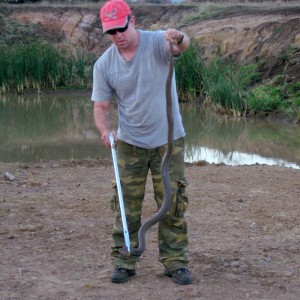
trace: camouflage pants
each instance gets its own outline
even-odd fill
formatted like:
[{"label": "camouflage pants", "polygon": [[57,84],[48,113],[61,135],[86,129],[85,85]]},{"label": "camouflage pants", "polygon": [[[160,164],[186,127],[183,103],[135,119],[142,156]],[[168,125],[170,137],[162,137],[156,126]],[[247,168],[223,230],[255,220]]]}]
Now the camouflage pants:
[{"label": "camouflage pants", "polygon": [[[160,170],[161,161],[167,145],[151,149],[146,149],[130,145],[118,139],[118,163],[122,189],[128,229],[130,235],[131,247],[138,247],[138,231],[141,225],[141,214],[148,172],[151,172],[155,200],[159,210],[163,201],[163,185]],[[188,204],[188,199],[185,193],[187,183],[184,177],[184,138],[174,141],[174,147],[169,169],[172,185],[173,195],[171,207],[163,219],[159,223],[158,228],[159,250],[159,260],[168,270],[172,271],[178,268],[187,267],[188,261],[188,245],[187,224],[184,218],[184,214]],[[134,255],[126,256],[120,254],[119,251],[125,244],[124,240],[121,215],[118,204],[118,199],[116,186],[114,182],[115,193],[112,202],[112,207],[116,213],[116,218],[112,234],[114,245],[112,248],[112,263],[115,268],[121,268],[134,269],[139,257]]]}]

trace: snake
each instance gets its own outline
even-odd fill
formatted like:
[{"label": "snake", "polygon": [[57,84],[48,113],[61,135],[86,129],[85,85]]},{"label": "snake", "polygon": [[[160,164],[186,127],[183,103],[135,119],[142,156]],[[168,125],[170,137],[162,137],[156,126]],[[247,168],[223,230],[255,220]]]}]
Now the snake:
[{"label": "snake", "polygon": [[161,172],[163,185],[164,189],[164,196],[162,205],[158,211],[141,226],[138,232],[138,248],[131,248],[130,250],[131,254],[139,256],[143,253],[146,247],[146,233],[149,228],[162,219],[170,208],[173,194],[172,193],[172,187],[170,178],[169,173],[169,169],[173,148],[173,127],[172,104],[171,85],[172,81],[174,62],[174,51],[173,44],[174,43],[170,42],[170,47],[169,66],[168,73],[166,81],[166,110],[167,114],[168,134],[168,139],[167,148],[164,154],[162,159],[160,168]]}]

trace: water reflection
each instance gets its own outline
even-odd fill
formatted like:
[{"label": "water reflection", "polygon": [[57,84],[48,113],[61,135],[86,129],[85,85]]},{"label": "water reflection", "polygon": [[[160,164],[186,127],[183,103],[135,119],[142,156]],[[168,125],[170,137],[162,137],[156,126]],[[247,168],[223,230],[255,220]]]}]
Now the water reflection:
[{"label": "water reflection", "polygon": [[231,166],[240,165],[246,165],[261,164],[282,166],[287,167],[299,169],[299,166],[295,163],[288,162],[282,159],[268,158],[260,156],[261,155],[243,153],[235,151],[231,152],[232,153],[225,154],[220,151],[216,149],[211,149],[204,147],[196,147],[190,156],[186,155],[185,160],[186,162],[205,161],[212,164],[212,163],[216,164],[223,163],[227,165],[233,165]]},{"label": "water reflection", "polygon": [[92,116],[92,105],[87,95],[70,94],[64,95],[55,95],[39,97],[37,95],[24,97],[3,97],[0,102],[0,161],[5,162],[36,162],[42,160],[52,160],[77,159],[101,157],[106,154],[106,150],[102,148],[97,140],[98,136],[94,128]]},{"label": "water reflection", "polygon": [[[89,99],[90,93],[82,94],[70,93],[41,96],[31,95],[24,97],[2,96],[0,100],[0,162],[35,162],[43,160],[56,160],[110,157],[110,151],[102,147],[93,123],[92,110],[92,104]],[[210,163],[223,163],[231,165],[254,164],[282,165],[287,167],[300,168],[300,126],[265,120],[257,120],[233,119],[217,116],[204,110],[200,106],[193,104],[182,104],[181,107],[184,124],[187,133],[186,140],[185,160],[190,162],[204,160]],[[116,107],[112,106],[112,123],[117,124]]]},{"label": "water reflection", "polygon": [[201,108],[200,106],[188,104],[181,106],[184,123],[187,133],[186,140],[187,144],[186,147],[185,160],[189,162],[203,160],[212,163],[224,163],[228,165],[258,164],[277,165],[295,168],[300,168],[300,129],[298,125],[288,124],[278,121],[272,120],[268,120],[236,118],[230,118],[213,114]]}]

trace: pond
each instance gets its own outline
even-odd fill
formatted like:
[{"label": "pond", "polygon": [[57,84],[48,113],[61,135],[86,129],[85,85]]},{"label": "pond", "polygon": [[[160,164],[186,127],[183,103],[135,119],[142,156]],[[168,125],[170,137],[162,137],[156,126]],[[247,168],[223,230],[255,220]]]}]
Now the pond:
[{"label": "pond", "polygon": [[[55,93],[39,96],[35,95],[17,96],[10,95],[0,96],[0,162],[19,162],[23,163],[38,162],[46,160],[92,159],[110,157],[110,152],[101,145],[93,120],[92,103],[89,99],[89,93],[75,92],[66,92],[62,93]],[[181,104],[181,111],[187,135],[186,136],[185,158],[186,162],[205,161],[212,163],[224,163],[229,165],[258,164],[277,165],[300,169],[300,126],[273,120],[234,118],[220,116],[206,110],[194,103]],[[111,115],[113,125],[117,123],[116,105],[112,105]]]}]

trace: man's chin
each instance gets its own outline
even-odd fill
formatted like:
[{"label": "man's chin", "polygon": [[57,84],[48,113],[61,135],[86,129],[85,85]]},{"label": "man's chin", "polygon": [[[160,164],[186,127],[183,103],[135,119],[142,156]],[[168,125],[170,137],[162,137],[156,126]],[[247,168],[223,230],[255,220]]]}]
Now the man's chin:
[{"label": "man's chin", "polygon": [[118,41],[115,43],[117,47],[122,48],[126,48],[128,45],[127,41]]}]

